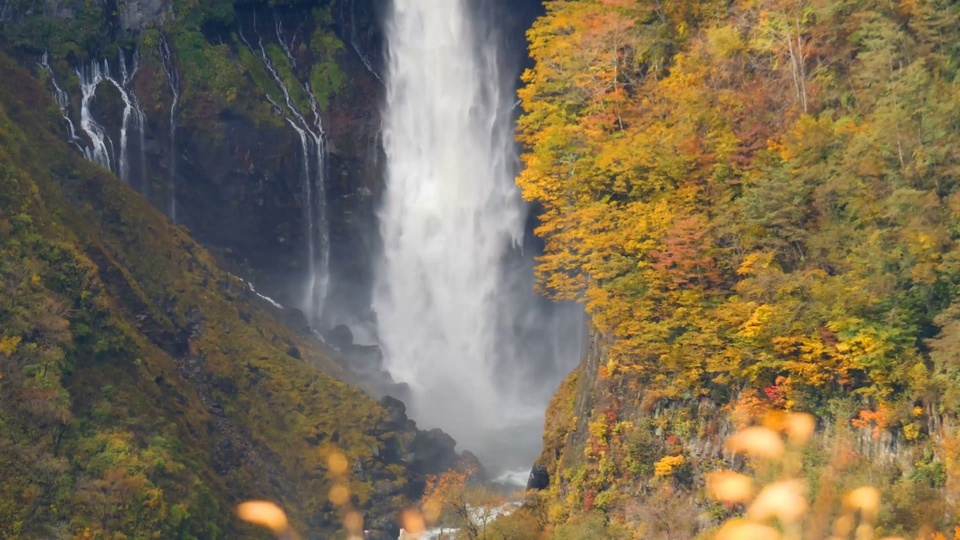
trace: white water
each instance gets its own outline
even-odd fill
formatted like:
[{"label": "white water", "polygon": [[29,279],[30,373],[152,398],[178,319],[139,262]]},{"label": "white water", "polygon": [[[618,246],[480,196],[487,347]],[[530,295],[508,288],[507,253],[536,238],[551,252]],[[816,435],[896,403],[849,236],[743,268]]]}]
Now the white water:
[{"label": "white water", "polygon": [[125,59],[121,50],[119,60],[121,77],[119,81],[109,76],[109,69],[106,80],[112,83],[120,93],[124,106],[121,128],[120,143],[121,148],[118,160],[118,176],[129,184],[132,180],[130,170],[128,135],[132,122],[134,127],[139,133],[140,162],[142,168],[144,164],[144,137],[145,117],[138,100],[132,88],[132,81],[138,69],[139,54],[134,52],[132,70],[128,70]]},{"label": "white water", "polygon": [[168,167],[167,198],[167,216],[173,223],[177,223],[176,184],[177,153],[176,146],[176,111],[179,99],[179,76],[164,34],[161,33],[158,50],[172,96],[169,117],[170,161]]},{"label": "white water", "polygon": [[[250,51],[260,60],[284,98],[284,105],[276,103],[269,95],[265,96],[274,108],[296,132],[301,142],[302,187],[305,245],[308,265],[304,288],[303,312],[311,325],[319,325],[326,299],[329,282],[329,227],[327,219],[325,181],[327,149],[322,119],[317,101],[308,84],[302,83],[303,91],[309,100],[310,112],[301,111],[291,97],[290,90],[276,69],[254,25],[254,30],[259,42],[256,49],[248,42],[241,28],[239,35]],[[275,16],[274,25],[277,41],[291,69],[296,67],[295,57],[291,54],[291,46],[285,40],[280,18]],[[312,122],[307,120],[307,116],[312,117]]]},{"label": "white water", "polygon": [[42,70],[46,72],[53,87],[51,94],[60,109],[61,115],[67,125],[67,130],[68,141],[79,149],[83,154],[84,150],[81,140],[77,137],[75,126],[69,114],[69,95],[58,84],[54,73],[49,64],[49,57],[47,52],[42,55],[41,60],[38,64]]},{"label": "white water", "polygon": [[109,70],[106,60],[102,64],[94,59],[88,66],[76,69],[81,89],[81,119],[80,123],[81,129],[90,140],[90,146],[84,148],[84,154],[87,159],[96,163],[112,171],[116,171],[112,165],[112,144],[104,129],[95,119],[91,111],[91,104],[95,96],[97,86],[103,81]]},{"label": "white water", "polygon": [[387,164],[386,193],[379,213],[383,252],[373,299],[387,368],[396,380],[409,384],[412,396],[411,415],[423,427],[441,427],[458,441],[458,449],[469,449],[494,470],[529,466],[539,450],[544,408],[559,381],[576,363],[579,353],[580,321],[577,310],[555,310],[532,296],[532,266],[519,253],[526,211],[514,183],[516,169],[513,136],[514,73],[499,73],[498,35],[488,31],[467,0],[394,0],[386,25],[388,52],[383,138]]},{"label": "white water", "polygon": [[[42,59],[40,66],[49,73],[54,87],[53,94],[68,125],[68,140],[79,148],[87,159],[96,163],[111,171],[130,185],[135,181],[130,169],[129,135],[132,128],[138,131],[140,175],[141,182],[145,182],[145,158],[144,141],[145,117],[132,87],[132,82],[138,68],[138,53],[134,53],[132,70],[128,70],[125,58],[121,51],[119,58],[120,79],[114,78],[111,74],[109,62],[105,59],[92,61],[87,65],[76,69],[81,91],[80,128],[90,142],[87,146],[76,134],[73,123],[69,116],[69,96],[57,84],[47,60],[46,54]],[[116,154],[113,143],[106,130],[96,119],[93,110],[97,89],[101,82],[108,82],[116,88],[124,105],[119,136],[120,142],[120,153]]]}]

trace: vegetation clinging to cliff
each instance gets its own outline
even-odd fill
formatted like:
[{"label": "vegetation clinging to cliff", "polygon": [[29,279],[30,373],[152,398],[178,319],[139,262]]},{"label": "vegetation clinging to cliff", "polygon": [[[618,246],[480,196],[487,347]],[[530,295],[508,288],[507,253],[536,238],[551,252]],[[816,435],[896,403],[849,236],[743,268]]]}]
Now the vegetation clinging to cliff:
[{"label": "vegetation clinging to cliff", "polygon": [[[542,287],[559,298],[582,298],[599,331],[613,339],[598,371],[595,408],[578,428],[585,438],[559,480],[567,501],[556,519],[598,508],[625,510],[624,486],[676,476],[698,453],[684,445],[717,435],[696,404],[742,410],[757,407],[804,410],[907,443],[902,453],[918,456],[916,470],[956,458],[942,444],[940,417],[953,412],[959,385],[954,334],[960,273],[957,241],[960,230],[956,176],[960,98],[957,82],[958,6],[939,0],[900,2],[848,1],[629,2],[620,0],[550,1],[547,14],[528,33],[535,68],[525,72],[519,137],[527,149],[519,182],[525,197],[545,206],[538,232],[547,242],[538,270]],[[656,434],[657,470],[631,469],[626,460],[646,443],[630,440],[636,429]],[[924,506],[920,498],[901,497],[901,507]],[[941,489],[950,473],[930,480]]]}]

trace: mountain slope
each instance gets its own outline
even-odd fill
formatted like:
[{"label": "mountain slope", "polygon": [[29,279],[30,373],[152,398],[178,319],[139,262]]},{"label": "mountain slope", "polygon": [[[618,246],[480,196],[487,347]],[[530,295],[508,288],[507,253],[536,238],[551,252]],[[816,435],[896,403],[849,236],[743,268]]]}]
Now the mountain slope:
[{"label": "mountain slope", "polygon": [[391,514],[416,491],[415,478],[400,461],[399,452],[414,434],[365,395],[330,376],[338,370],[308,339],[290,332],[249,301],[246,285],[217,268],[209,254],[119,180],[78,156],[57,136],[59,117],[45,90],[7,56],[0,55],[0,204],[0,490],[0,536],[34,538],[73,536],[80,538],[229,538],[251,534],[233,519],[232,506],[245,498],[271,498],[290,512],[298,529],[320,535],[338,529],[339,514],[326,496],[333,481],[326,468],[326,452],[337,446],[350,458],[352,503],[376,526],[391,528]]}]

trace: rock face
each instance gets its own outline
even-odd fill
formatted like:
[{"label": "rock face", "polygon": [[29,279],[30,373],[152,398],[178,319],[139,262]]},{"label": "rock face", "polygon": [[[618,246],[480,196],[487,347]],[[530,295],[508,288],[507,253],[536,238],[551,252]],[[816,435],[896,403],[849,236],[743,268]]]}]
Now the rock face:
[{"label": "rock face", "polygon": [[[200,3],[173,17],[173,0],[132,0],[115,10],[81,0],[44,1],[39,6],[10,2],[0,4],[0,35],[19,45],[16,53],[31,67],[52,44],[29,27],[50,24],[59,33],[75,38],[80,45],[49,50],[53,78],[67,95],[66,110],[81,145],[89,144],[81,124],[81,92],[75,81],[76,70],[93,62],[109,64],[109,74],[119,80],[118,46],[129,71],[135,70],[129,85],[145,116],[142,147],[145,178],[136,173],[136,189],[165,213],[175,204],[177,224],[185,227],[235,273],[255,282],[259,290],[288,307],[301,308],[308,269],[302,151],[299,135],[268,102],[284,101],[274,81],[249,53],[238,35],[245,31],[255,44],[261,39],[278,70],[287,60],[280,48],[290,47],[292,73],[281,69],[292,92],[305,83],[330,85],[319,108],[327,154],[324,166],[330,266],[329,309],[319,324],[327,329],[343,321],[369,318],[369,292],[378,235],[374,206],[382,185],[379,106],[384,88],[377,73],[381,45],[375,18],[381,2],[318,2],[309,6],[279,5],[265,1]],[[110,83],[102,82],[90,104],[91,117],[103,127],[112,159],[118,159],[125,113],[123,101]],[[129,151],[140,152],[136,124],[128,125]],[[176,76],[177,102],[173,114],[174,95],[167,75]],[[306,61],[323,61],[323,71],[315,71]]]},{"label": "rock face", "polygon": [[550,482],[550,475],[546,468],[546,466],[541,463],[535,463],[530,473],[528,481],[526,485],[526,490],[541,490],[547,488]]},{"label": "rock face", "polygon": [[[127,33],[143,30],[149,26],[160,24],[172,16],[172,2],[168,0],[127,0],[120,12],[120,26],[123,32]],[[48,4],[57,2],[50,0]]]}]

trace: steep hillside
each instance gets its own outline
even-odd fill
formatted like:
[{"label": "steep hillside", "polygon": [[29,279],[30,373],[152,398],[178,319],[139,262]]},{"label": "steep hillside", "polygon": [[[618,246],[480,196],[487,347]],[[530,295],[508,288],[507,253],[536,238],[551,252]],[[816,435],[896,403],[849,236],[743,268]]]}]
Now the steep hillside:
[{"label": "steep hillside", "polygon": [[232,505],[246,498],[273,498],[292,514],[297,529],[323,539],[339,528],[340,516],[327,497],[332,481],[324,461],[331,448],[339,448],[349,457],[351,503],[366,515],[368,529],[392,530],[393,512],[423,488],[420,476],[408,469],[416,433],[396,409],[389,412],[359,391],[331,377],[338,370],[308,339],[290,332],[252,302],[246,285],[218,268],[208,253],[117,178],[78,155],[59,137],[60,117],[45,88],[7,57],[0,54],[0,274],[0,536],[6,538],[235,538],[255,534],[237,525]]},{"label": "steep hillside", "polygon": [[[594,324],[592,351],[557,396],[549,413],[542,463],[552,475],[547,501],[550,524],[565,526],[598,512],[615,523],[656,535],[687,536],[712,525],[729,512],[699,496],[703,472],[734,464],[722,443],[737,427],[759,420],[765,410],[813,412],[830,439],[852,441],[843,474],[828,477],[846,487],[868,482],[884,489],[883,532],[949,526],[957,511],[951,491],[958,481],[955,422],[958,390],[956,328],[960,267],[957,165],[960,161],[960,87],[958,83],[958,6],[948,1],[756,1],[642,2],[578,0],[548,2],[548,13],[527,33],[536,66],[525,74],[519,136],[527,148],[520,184],[526,197],[545,206],[539,231],[548,248],[539,265],[542,288],[560,298],[582,298]],[[825,437],[810,454],[814,463],[827,463],[831,454]],[[664,512],[678,519],[653,519]]]}]

